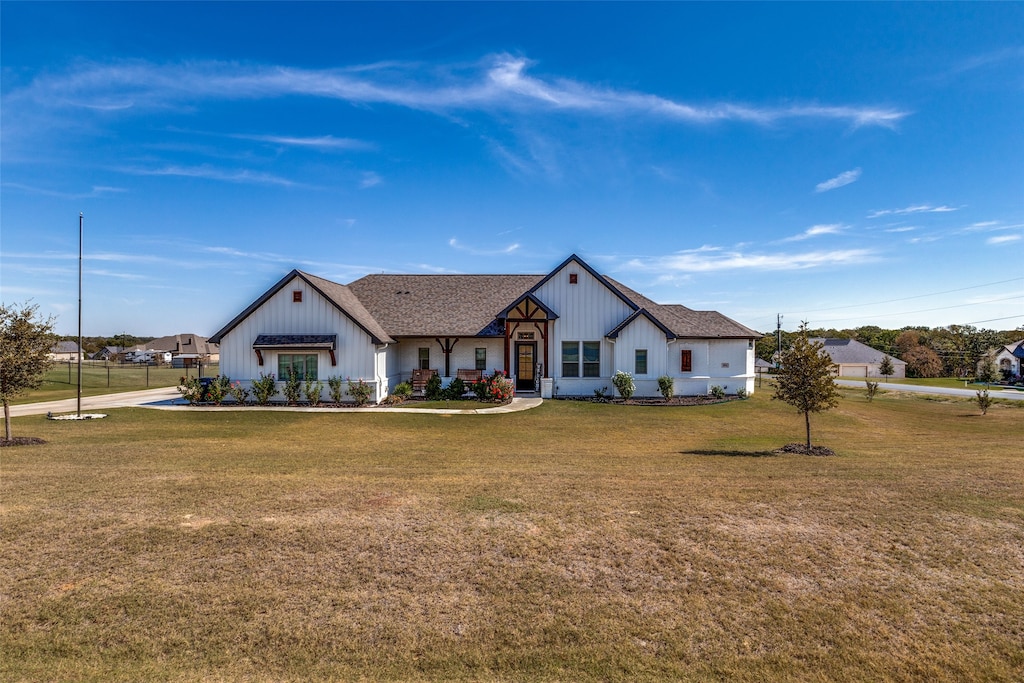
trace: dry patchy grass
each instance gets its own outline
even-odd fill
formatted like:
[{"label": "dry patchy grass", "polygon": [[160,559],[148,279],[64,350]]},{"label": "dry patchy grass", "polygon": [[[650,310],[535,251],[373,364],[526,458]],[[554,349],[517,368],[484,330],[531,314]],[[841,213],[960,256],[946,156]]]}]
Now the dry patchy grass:
[{"label": "dry patchy grass", "polygon": [[840,453],[835,459],[772,454],[773,449],[801,437],[802,418],[762,392],[749,401],[673,410],[551,401],[530,412],[497,416],[444,416],[409,414],[187,413],[117,410],[105,421],[66,424],[19,418],[17,431],[45,437],[46,445],[3,450],[0,675],[5,680],[767,680],[1019,680],[1024,673],[1024,410],[999,405],[982,418],[968,402],[881,397],[869,404],[851,390],[838,409],[814,419],[818,441]]}]

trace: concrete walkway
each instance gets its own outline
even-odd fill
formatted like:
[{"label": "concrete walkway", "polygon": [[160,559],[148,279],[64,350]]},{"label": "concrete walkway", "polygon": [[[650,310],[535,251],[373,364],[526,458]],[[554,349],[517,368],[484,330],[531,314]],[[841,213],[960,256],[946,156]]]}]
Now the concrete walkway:
[{"label": "concrete walkway", "polygon": [[[406,407],[389,407],[371,406],[363,408],[348,408],[293,406],[238,406],[230,404],[219,406],[190,406],[182,398],[176,387],[163,388],[88,397],[82,397],[82,413],[105,409],[128,407],[142,407],[164,410],[187,411],[245,411],[262,410],[322,413],[326,412],[363,413],[426,413],[455,415],[462,414],[497,414],[523,411],[536,407],[543,401],[539,398],[514,398],[510,404],[474,409],[426,409]],[[76,413],[76,398],[54,401],[10,406],[12,417],[35,415]]]}]

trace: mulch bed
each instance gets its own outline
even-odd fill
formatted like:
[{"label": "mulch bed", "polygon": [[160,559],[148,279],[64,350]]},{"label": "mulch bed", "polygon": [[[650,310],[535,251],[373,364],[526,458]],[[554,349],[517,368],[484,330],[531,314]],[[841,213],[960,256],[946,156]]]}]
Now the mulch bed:
[{"label": "mulch bed", "polygon": [[806,455],[817,456],[836,456],[835,452],[829,448],[822,446],[815,446],[807,447],[806,444],[792,443],[774,451],[776,453],[786,453]]},{"label": "mulch bed", "polygon": [[46,444],[45,440],[35,437],[15,437],[10,439],[0,439],[0,447],[7,447],[33,445],[37,445]]}]

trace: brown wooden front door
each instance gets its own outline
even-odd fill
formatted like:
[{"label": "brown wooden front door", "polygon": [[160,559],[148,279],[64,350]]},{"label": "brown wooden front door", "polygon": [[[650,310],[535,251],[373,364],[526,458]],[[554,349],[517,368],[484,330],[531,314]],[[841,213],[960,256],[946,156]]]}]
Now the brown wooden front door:
[{"label": "brown wooden front door", "polygon": [[516,367],[515,372],[517,380],[516,385],[516,390],[531,391],[536,389],[535,380],[536,348],[536,342],[516,342]]}]

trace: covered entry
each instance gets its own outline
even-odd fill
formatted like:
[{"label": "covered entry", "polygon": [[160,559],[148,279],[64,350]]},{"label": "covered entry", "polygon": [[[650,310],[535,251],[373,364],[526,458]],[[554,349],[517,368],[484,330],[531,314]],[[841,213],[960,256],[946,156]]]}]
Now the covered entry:
[{"label": "covered entry", "polygon": [[516,391],[533,391],[536,387],[536,370],[537,366],[536,357],[536,350],[537,346],[536,342],[516,342],[516,359],[514,372],[516,379]]}]

